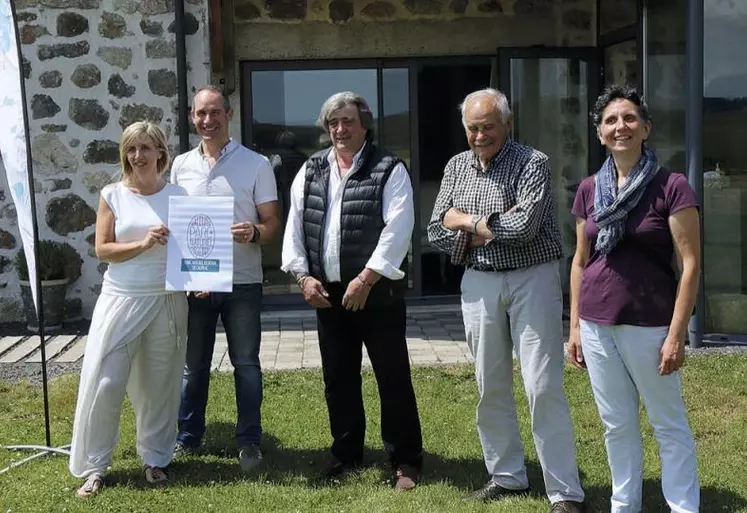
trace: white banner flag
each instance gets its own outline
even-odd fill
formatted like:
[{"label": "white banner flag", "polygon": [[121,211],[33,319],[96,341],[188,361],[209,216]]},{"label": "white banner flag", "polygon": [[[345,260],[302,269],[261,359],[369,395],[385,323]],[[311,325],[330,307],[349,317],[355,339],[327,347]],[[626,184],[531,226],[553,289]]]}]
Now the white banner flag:
[{"label": "white banner flag", "polygon": [[28,178],[30,170],[28,169],[23,97],[22,93],[23,75],[19,55],[14,21],[10,4],[12,0],[0,0],[0,121],[0,154],[7,178],[7,182],[16,208],[18,224],[27,261],[29,280],[36,307],[38,313],[39,308],[36,296],[36,280],[32,212]]}]

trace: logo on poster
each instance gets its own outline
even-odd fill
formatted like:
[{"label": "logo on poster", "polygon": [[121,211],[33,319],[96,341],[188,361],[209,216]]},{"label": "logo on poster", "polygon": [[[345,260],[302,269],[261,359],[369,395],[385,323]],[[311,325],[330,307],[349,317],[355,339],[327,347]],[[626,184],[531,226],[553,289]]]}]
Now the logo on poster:
[{"label": "logo on poster", "polygon": [[213,223],[210,217],[202,214],[198,214],[191,219],[188,225],[187,241],[190,252],[195,258],[206,258],[212,253],[215,243],[215,232]]}]

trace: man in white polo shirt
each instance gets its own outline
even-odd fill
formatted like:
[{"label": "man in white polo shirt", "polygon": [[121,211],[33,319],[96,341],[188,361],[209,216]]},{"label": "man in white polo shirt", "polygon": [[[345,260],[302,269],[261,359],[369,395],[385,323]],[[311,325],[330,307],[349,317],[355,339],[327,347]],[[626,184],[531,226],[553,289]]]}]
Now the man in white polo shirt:
[{"label": "man in white polo shirt", "polygon": [[234,369],[238,418],[235,433],[241,468],[247,472],[261,463],[262,455],[259,445],[262,433],[261,423],[262,379],[259,355],[261,333],[260,316],[262,289],[261,245],[270,242],[277,232],[280,222],[278,210],[276,183],[271,165],[265,157],[243,146],[229,137],[229,123],[233,114],[228,99],[216,86],[204,86],[194,95],[191,117],[201,141],[198,147],[177,157],[171,169],[171,182],[185,188],[190,195],[205,196],[234,196],[234,224],[231,228],[234,241],[234,284],[232,293],[202,293],[190,294],[187,356],[183,379],[181,407],[179,413],[179,433],[175,453],[188,453],[199,449],[205,430],[205,414],[217,320],[220,315],[226,333],[229,357]]}]

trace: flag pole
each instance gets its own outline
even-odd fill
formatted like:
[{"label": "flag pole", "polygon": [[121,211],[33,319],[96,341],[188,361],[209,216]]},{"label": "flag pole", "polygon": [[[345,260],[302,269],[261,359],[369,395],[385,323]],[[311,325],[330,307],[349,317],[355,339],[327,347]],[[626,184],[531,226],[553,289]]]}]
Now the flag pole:
[{"label": "flag pole", "polygon": [[25,85],[25,80],[23,70],[23,57],[20,42],[20,35],[14,1],[9,1],[10,9],[18,58],[20,89],[26,151],[28,185],[34,246],[34,265],[35,271],[36,307],[38,322],[38,332],[40,340],[40,350],[42,374],[43,402],[46,446],[30,445],[5,446],[11,450],[30,449],[40,451],[35,455],[14,463],[4,469],[0,470],[0,475],[26,462],[48,454],[60,454],[69,455],[68,445],[57,448],[52,448],[51,437],[48,384],[45,331],[44,326],[44,305],[40,274],[38,268],[40,246],[33,174],[33,161],[31,149]]},{"label": "flag pole", "polygon": [[25,135],[29,195],[31,208],[34,245],[34,264],[36,268],[35,279],[38,326],[40,341],[44,411],[46,447],[51,447],[51,437],[48,392],[44,320],[44,306],[42,291],[41,280],[38,267],[40,246],[33,174],[33,163],[30,138],[24,75],[22,70],[23,64],[23,57],[20,42],[20,36],[14,2],[10,1],[10,6],[18,56],[19,73],[22,109]]}]

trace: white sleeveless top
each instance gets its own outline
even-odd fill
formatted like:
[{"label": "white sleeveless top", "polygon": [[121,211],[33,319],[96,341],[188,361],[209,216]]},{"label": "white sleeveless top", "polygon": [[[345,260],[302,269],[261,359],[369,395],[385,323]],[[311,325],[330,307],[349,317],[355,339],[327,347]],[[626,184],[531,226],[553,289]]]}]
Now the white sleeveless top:
[{"label": "white sleeveless top", "polygon": [[[115,220],[115,242],[129,242],[140,241],[145,238],[149,228],[155,225],[168,225],[169,196],[175,195],[182,196],[188,193],[181,187],[167,183],[163,189],[154,194],[146,196],[134,193],[121,182],[108,185],[100,193],[114,214]],[[103,277],[102,292],[120,296],[139,296],[168,294],[173,292],[165,290],[166,264],[167,247],[156,243],[152,247],[133,258],[120,263],[110,263]]]}]

